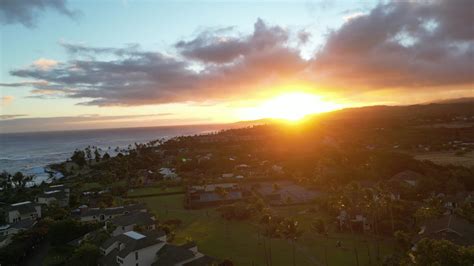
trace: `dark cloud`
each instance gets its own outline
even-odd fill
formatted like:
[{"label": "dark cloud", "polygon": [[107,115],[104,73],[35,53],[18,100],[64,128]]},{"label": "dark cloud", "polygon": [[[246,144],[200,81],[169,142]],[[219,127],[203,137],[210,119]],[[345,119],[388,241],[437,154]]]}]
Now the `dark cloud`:
[{"label": "dark cloud", "polygon": [[209,123],[209,121],[201,118],[193,117],[186,119],[178,119],[171,117],[172,113],[159,113],[155,114],[131,115],[102,116],[98,115],[67,116],[59,117],[24,117],[25,115],[0,115],[0,133],[26,132],[37,131],[39,129],[47,131],[66,130],[92,129],[97,128],[113,128],[140,127],[144,127],[157,126],[165,124],[175,124],[179,125],[195,123]]},{"label": "dark cloud", "polygon": [[282,28],[277,26],[273,27],[269,27],[260,19],[254,24],[254,34],[247,36],[228,36],[221,34],[221,31],[215,32],[206,31],[202,33],[197,37],[190,41],[180,41],[174,46],[179,50],[183,56],[193,60],[198,60],[205,63],[228,63],[234,61],[240,57],[244,57],[251,53],[259,52],[277,47],[285,44],[289,37],[288,32]]},{"label": "dark cloud", "polygon": [[399,1],[379,5],[368,14],[355,17],[349,20],[339,29],[331,33],[324,48],[317,54],[313,67],[313,73],[327,82],[340,85],[349,84],[356,88],[363,86],[371,89],[385,87],[402,87],[406,88],[457,85],[468,84],[474,82],[474,25],[472,21],[474,14],[474,2],[467,0],[455,0],[453,1],[423,1],[419,2]]},{"label": "dark cloud", "polygon": [[48,9],[54,10],[62,14],[71,18],[76,18],[80,13],[76,10],[72,10],[67,7],[66,0],[2,0],[0,3],[0,22],[3,24],[13,24],[18,23],[22,24],[27,27],[35,27],[37,20],[41,13]]},{"label": "dark cloud", "polygon": [[14,119],[27,116],[26,114],[12,114],[8,115],[0,115],[0,120]]},{"label": "dark cloud", "polygon": [[[202,60],[209,58],[215,59],[205,61],[206,65],[201,71],[196,71],[191,68],[191,61],[165,55],[159,52],[143,51],[136,45],[120,48],[89,47],[84,45],[62,44],[71,55],[81,55],[66,63],[59,63],[46,69],[32,65],[26,68],[12,70],[9,74],[19,77],[44,81],[44,83],[34,85],[34,97],[50,97],[55,95],[63,97],[91,99],[83,104],[104,106],[111,105],[139,105],[191,101],[198,102],[215,98],[223,98],[242,93],[248,93],[255,84],[282,79],[300,72],[307,63],[299,57],[299,51],[284,45],[288,37],[286,31],[278,27],[269,27],[259,19],[255,24],[254,34],[243,36],[244,41],[238,41],[242,48],[238,59],[232,51],[223,52],[229,60],[217,60],[219,52],[213,55],[199,56]],[[192,46],[199,55],[201,50],[211,51],[220,51],[220,48],[210,49],[202,43],[197,45],[198,39],[213,47],[220,47],[226,51],[227,46],[223,48],[211,38],[204,41],[201,34],[196,40],[186,43],[187,52]],[[11,86],[16,84],[5,84]]]},{"label": "dark cloud", "polygon": [[324,46],[311,58],[306,60],[301,57],[298,45],[309,39],[309,31],[293,34],[283,27],[268,25],[259,19],[255,24],[253,33],[245,35],[236,33],[232,29],[207,30],[191,40],[184,40],[174,44],[178,55],[170,55],[159,52],[142,50],[138,45],[130,45],[123,48],[105,47],[92,47],[84,45],[61,43],[73,59],[53,64],[46,59],[29,67],[10,71],[11,75],[40,82],[32,85],[35,97],[56,96],[84,99],[86,105],[139,105],[178,102],[197,102],[226,100],[234,98],[250,97],[264,90],[270,90],[284,83],[293,82],[314,84],[315,89],[326,86],[342,94],[349,90],[365,92],[373,90],[402,88],[430,92],[435,89],[472,86],[474,79],[473,59],[474,53],[474,27],[472,21],[474,9],[474,1],[453,0],[416,2],[400,1],[381,4],[368,13],[350,17],[339,29],[330,33]]}]

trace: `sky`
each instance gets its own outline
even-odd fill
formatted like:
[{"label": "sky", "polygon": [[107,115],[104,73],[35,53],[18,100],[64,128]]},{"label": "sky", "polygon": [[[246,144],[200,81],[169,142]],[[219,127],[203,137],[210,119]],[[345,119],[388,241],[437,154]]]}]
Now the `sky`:
[{"label": "sky", "polygon": [[444,99],[474,97],[474,1],[464,0],[442,1],[216,1],[142,1],[5,0],[0,1],[0,133],[13,132],[191,124],[222,123],[271,117],[297,119],[304,115],[347,107],[384,104],[399,105],[423,103]]}]

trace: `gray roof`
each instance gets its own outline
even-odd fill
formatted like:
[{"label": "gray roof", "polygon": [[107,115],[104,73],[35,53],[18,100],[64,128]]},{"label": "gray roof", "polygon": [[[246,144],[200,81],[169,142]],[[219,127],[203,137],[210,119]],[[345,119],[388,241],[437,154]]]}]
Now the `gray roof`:
[{"label": "gray roof", "polygon": [[98,216],[102,214],[106,216],[111,215],[123,214],[136,211],[142,210],[146,210],[145,205],[143,204],[133,204],[129,205],[117,207],[107,208],[98,208],[90,209],[86,211],[80,215],[81,217],[90,216]]},{"label": "gray roof", "polygon": [[206,255],[203,256],[195,260],[193,260],[182,265],[185,266],[208,266],[217,265],[215,264],[219,261],[217,259]]},{"label": "gray roof", "polygon": [[437,239],[444,239],[449,240],[456,244],[461,245],[474,245],[474,225],[467,220],[457,215],[445,215],[440,218],[432,220],[425,225],[426,227],[423,233],[417,236],[416,240],[419,240],[424,237],[432,238]]},{"label": "gray roof", "polygon": [[151,246],[155,245],[164,241],[162,241],[158,239],[159,237],[164,235],[165,233],[162,231],[154,233],[148,234],[143,238],[137,239],[133,239],[127,243],[123,249],[119,251],[118,256],[122,258],[124,258],[129,254],[132,252]]},{"label": "gray roof", "polygon": [[24,204],[16,205],[14,204],[7,207],[7,211],[17,211],[21,214],[25,214],[37,212],[35,206],[38,206],[38,204],[30,202],[25,202]]},{"label": "gray roof", "polygon": [[123,258],[127,256],[131,252],[145,248],[162,242],[159,238],[166,234],[162,231],[152,231],[154,232],[139,233],[145,237],[139,238],[134,238],[129,236],[129,232],[107,239],[101,246],[101,248],[106,249],[113,245],[114,243],[118,242],[122,243],[126,246],[116,254]]},{"label": "gray roof", "polygon": [[211,202],[218,201],[231,200],[235,200],[242,199],[242,192],[240,191],[229,191],[224,199],[224,197],[223,197],[219,194],[215,192],[208,192],[200,193],[199,195],[200,199],[196,201],[198,202]]},{"label": "gray roof", "polygon": [[12,228],[19,229],[29,229],[33,227],[36,223],[36,221],[34,220],[23,220],[10,224],[11,229]]},{"label": "gray roof", "polygon": [[151,225],[155,223],[155,221],[151,218],[154,216],[146,212],[142,212],[138,211],[139,212],[134,212],[113,218],[110,222],[118,226],[139,225]]},{"label": "gray roof", "polygon": [[190,250],[181,246],[178,246],[167,244],[161,248],[157,253],[157,261],[152,265],[167,266],[172,266],[183,261],[193,258],[195,256],[193,252]]},{"label": "gray roof", "polygon": [[68,195],[67,194],[64,190],[48,190],[50,191],[45,191],[38,196],[38,197],[47,198],[54,198],[58,200],[64,199],[67,198]]},{"label": "gray roof", "polygon": [[118,254],[118,250],[114,249],[116,250],[113,250],[108,254],[107,255],[100,258],[99,259],[98,261],[99,265],[110,266],[114,266],[119,265],[116,258]]},{"label": "gray roof", "polygon": [[417,180],[423,177],[423,175],[417,172],[410,170],[405,170],[394,175],[391,179],[394,180]]}]

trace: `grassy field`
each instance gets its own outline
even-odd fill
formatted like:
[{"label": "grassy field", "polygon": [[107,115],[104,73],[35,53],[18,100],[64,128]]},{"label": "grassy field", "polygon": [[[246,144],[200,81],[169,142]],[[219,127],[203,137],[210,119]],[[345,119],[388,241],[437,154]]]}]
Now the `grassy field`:
[{"label": "grassy field", "polygon": [[154,194],[173,193],[177,193],[181,192],[185,193],[182,187],[146,187],[144,188],[130,189],[127,194],[129,196],[138,196]]},{"label": "grassy field", "polygon": [[466,166],[467,167],[474,166],[474,152],[471,152],[464,155],[460,156],[455,155],[454,152],[429,152],[427,153],[421,153],[413,154],[415,158],[415,159],[422,160],[428,160],[433,162],[434,163],[442,165],[447,165],[449,164]]},{"label": "grassy field", "polygon": [[[229,222],[221,218],[214,209],[194,210],[185,210],[182,205],[184,195],[165,196],[144,198],[140,199],[157,215],[159,220],[175,218],[181,219],[183,223],[176,233],[175,242],[181,243],[190,238],[197,241],[199,250],[209,255],[221,258],[228,258],[238,265],[264,265],[263,240],[259,233],[256,221],[239,222],[235,221]],[[327,260],[328,265],[356,265],[356,247],[360,265],[377,265],[375,258],[377,250],[374,239],[361,235],[339,234],[331,233],[327,239],[312,233],[309,227],[311,220],[318,216],[324,219],[329,219],[326,215],[307,214],[302,211],[308,207],[297,206],[274,209],[280,214],[293,217],[300,221],[302,228],[305,232],[303,236],[296,244],[296,259],[297,265],[325,265]],[[283,239],[271,239],[273,266],[280,266],[292,265],[292,244]],[[393,243],[387,240],[379,241],[381,257],[392,252]],[[336,248],[336,241],[342,241],[342,248]],[[369,253],[371,259],[369,264]]]}]

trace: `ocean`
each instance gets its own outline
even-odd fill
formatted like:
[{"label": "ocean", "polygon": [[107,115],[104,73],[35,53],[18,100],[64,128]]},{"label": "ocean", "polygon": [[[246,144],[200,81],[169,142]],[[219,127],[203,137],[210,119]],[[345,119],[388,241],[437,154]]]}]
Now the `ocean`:
[{"label": "ocean", "polygon": [[0,134],[0,171],[6,171],[12,173],[20,171],[26,174],[30,174],[35,175],[34,183],[38,184],[44,181],[49,182],[45,168],[48,164],[61,162],[71,157],[75,149],[83,149],[89,146],[94,146],[102,148],[104,150],[113,150],[117,147],[124,148],[131,144],[138,143],[145,143],[152,140],[164,138],[169,138],[177,136],[201,134],[212,132],[225,128],[225,125],[195,125],[191,126],[179,126],[157,127],[89,130],[52,132],[16,133]]}]

